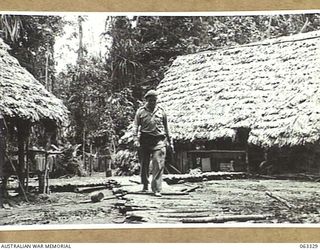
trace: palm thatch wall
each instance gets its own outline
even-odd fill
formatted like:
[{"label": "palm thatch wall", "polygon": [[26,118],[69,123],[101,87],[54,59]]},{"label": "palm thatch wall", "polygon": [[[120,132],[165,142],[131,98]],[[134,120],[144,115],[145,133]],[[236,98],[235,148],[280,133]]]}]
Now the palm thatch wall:
[{"label": "palm thatch wall", "polygon": [[52,94],[46,90],[44,86],[33,77],[27,70],[20,66],[18,60],[11,56],[8,52],[9,47],[0,38],[0,113],[7,117],[16,118],[32,122],[37,122],[41,120],[51,120],[61,124],[67,120],[68,111],[61,101]]},{"label": "palm thatch wall", "polygon": [[278,146],[291,146],[317,142],[320,136],[320,31],[295,35],[232,48],[222,49],[181,56],[175,60],[158,87],[160,104],[166,108],[168,115],[168,120],[173,139],[190,141],[199,140],[215,140],[221,138],[234,138],[237,128],[250,128],[248,142],[252,144],[265,147]]}]

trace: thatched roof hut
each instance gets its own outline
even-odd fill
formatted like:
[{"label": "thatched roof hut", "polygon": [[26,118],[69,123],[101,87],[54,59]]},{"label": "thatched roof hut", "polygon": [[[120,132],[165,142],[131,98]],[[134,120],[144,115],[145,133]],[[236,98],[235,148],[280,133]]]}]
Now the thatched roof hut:
[{"label": "thatched roof hut", "polygon": [[[9,47],[0,38],[0,112],[10,124],[11,131],[16,131],[19,165],[17,169],[17,173],[19,177],[20,182],[23,185],[25,166],[25,152],[28,151],[28,146],[27,139],[30,133],[30,125],[37,122],[42,122],[51,133],[57,126],[66,122],[68,117],[68,111],[62,102],[52,94],[46,90],[44,86],[39,82],[25,69],[21,67],[17,59],[11,56],[8,52]],[[2,161],[0,167],[3,165],[4,151],[3,145],[0,149],[0,157],[2,157]]]},{"label": "thatched roof hut", "polygon": [[320,136],[320,31],[301,34],[235,47],[202,52],[178,57],[173,63],[158,87],[160,104],[166,108],[168,115],[168,120],[173,138],[178,141],[215,140],[221,138],[234,138],[237,128],[250,128],[248,142],[254,145],[269,147],[270,146],[291,146],[317,142]]},{"label": "thatched roof hut", "polygon": [[16,118],[32,122],[37,122],[41,120],[51,120],[57,123],[62,123],[66,121],[68,113],[67,109],[62,102],[52,94],[46,90],[44,86],[39,82],[25,69],[21,67],[17,59],[11,56],[8,52],[9,47],[0,39],[0,111],[5,117]]}]

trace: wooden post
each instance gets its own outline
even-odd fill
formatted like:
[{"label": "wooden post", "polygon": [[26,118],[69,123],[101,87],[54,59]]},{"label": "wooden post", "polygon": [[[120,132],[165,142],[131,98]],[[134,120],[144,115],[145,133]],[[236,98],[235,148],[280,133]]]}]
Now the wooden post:
[{"label": "wooden post", "polygon": [[47,194],[48,192],[49,186],[48,188],[49,184],[49,174],[48,176],[49,172],[47,164],[48,164],[48,159],[47,148],[45,154],[44,175],[43,180],[44,183],[43,188],[44,186],[43,190],[43,194]]},{"label": "wooden post", "polygon": [[45,188],[44,189],[45,185],[44,180],[44,175],[42,171],[39,171],[38,176],[38,185],[39,193],[43,193]]},{"label": "wooden post", "polygon": [[107,158],[109,161],[107,165],[106,172],[106,177],[111,177],[112,175],[111,164],[112,166],[112,161],[109,157],[109,160],[107,157],[105,158],[107,163]]},{"label": "wooden post", "polygon": [[90,149],[89,164],[90,177],[92,175],[93,169],[93,160],[92,151],[93,153],[92,143],[90,143]]},{"label": "wooden post", "polygon": [[[22,183],[20,178],[18,174],[17,174],[18,176],[18,180],[21,191],[24,196],[26,201],[28,202],[28,199]],[[9,161],[13,171],[16,173],[17,173],[17,170],[16,169],[8,154],[6,154],[6,156],[8,160]]]},{"label": "wooden post", "polygon": [[[101,172],[101,166],[100,157],[99,150],[96,146],[96,150],[95,163],[96,168],[100,171],[98,172]],[[102,171],[104,170],[103,168]]]},{"label": "wooden post", "polygon": [[29,136],[26,140],[26,150],[25,148],[26,156],[26,183],[25,187],[26,187],[25,189],[27,193],[28,191],[29,175]]},{"label": "wooden post", "polygon": [[85,149],[86,139],[85,141],[86,137],[86,133],[84,128],[83,133],[83,148],[82,152],[83,158],[83,166],[85,170],[87,170],[86,166],[86,162]]},{"label": "wooden post", "polygon": [[103,159],[105,174],[106,172],[106,177],[108,177],[108,165],[107,158],[108,157],[105,156],[101,157]]},{"label": "wooden post", "polygon": [[18,177],[20,180],[20,184],[22,185],[21,189],[24,189],[25,187],[24,183],[25,179],[24,173],[25,167],[25,129],[27,129],[23,125],[21,121],[20,120],[17,124],[18,148],[18,166],[17,173]]}]

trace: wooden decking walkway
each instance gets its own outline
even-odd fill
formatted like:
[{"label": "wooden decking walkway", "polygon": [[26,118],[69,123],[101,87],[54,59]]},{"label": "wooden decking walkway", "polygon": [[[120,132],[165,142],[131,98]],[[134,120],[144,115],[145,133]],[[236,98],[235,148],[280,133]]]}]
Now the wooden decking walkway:
[{"label": "wooden decking walkway", "polygon": [[[214,180],[244,178],[245,173],[207,173],[205,174],[199,174],[195,176],[187,175],[169,175],[163,178],[169,182],[179,183],[174,185],[168,185],[164,180],[163,187],[162,197],[155,197],[152,192],[145,193],[141,192],[142,185],[139,185],[139,177],[123,178],[117,178],[115,179],[122,187],[113,189],[114,194],[125,194],[122,198],[117,201],[116,206],[126,217],[126,223],[183,223],[212,222],[243,221],[265,220],[267,216],[250,214],[249,215],[235,214],[222,208],[224,207],[216,204],[216,199],[209,199],[213,194],[204,193],[202,187],[208,179]],[[200,180],[206,180],[203,182]],[[187,182],[191,181],[195,183]]]}]

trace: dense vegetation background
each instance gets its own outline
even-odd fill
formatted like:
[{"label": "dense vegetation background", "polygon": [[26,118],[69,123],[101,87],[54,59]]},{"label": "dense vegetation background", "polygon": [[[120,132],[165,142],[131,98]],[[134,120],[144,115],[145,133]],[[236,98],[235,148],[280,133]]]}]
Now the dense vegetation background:
[{"label": "dense vegetation background", "polygon": [[133,17],[121,16],[105,17],[105,31],[101,34],[108,44],[107,54],[98,56],[90,56],[82,40],[83,34],[82,24],[86,21],[86,17],[79,16],[74,25],[77,29],[78,44],[76,50],[78,54],[77,63],[68,65],[65,71],[57,73],[55,69],[54,46],[56,40],[64,31],[64,27],[67,22],[59,16],[0,15],[0,36],[11,48],[10,53],[55,95],[62,99],[70,111],[70,123],[64,134],[63,139],[74,144],[84,144],[87,152],[93,145],[95,151],[116,151],[118,140],[124,133],[142,99],[143,95],[148,89],[155,88],[163,78],[166,70],[177,56],[206,50],[238,45],[275,37],[316,30],[320,28],[320,14],[298,14],[296,15],[265,15],[243,16],[137,16]]}]

